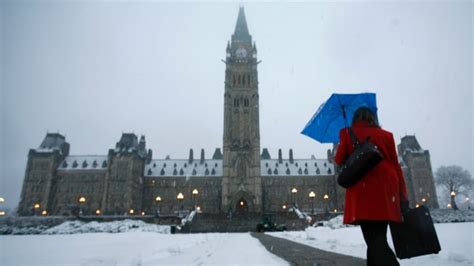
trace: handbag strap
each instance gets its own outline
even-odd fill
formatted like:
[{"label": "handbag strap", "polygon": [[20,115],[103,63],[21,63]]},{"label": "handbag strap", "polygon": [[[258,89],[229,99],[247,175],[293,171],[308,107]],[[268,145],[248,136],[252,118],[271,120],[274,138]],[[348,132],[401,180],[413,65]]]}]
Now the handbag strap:
[{"label": "handbag strap", "polygon": [[351,138],[352,144],[354,148],[359,146],[360,144],[360,143],[352,129],[352,127],[349,127],[349,134]]}]

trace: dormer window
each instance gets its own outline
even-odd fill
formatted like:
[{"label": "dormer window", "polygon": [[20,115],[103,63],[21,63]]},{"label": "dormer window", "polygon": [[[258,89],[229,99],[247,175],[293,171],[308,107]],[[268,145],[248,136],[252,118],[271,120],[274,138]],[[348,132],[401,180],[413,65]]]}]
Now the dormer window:
[{"label": "dormer window", "polygon": [[73,168],[77,168],[78,166],[78,164],[76,160],[75,159],[72,165]]},{"label": "dormer window", "polygon": [[62,165],[63,168],[67,168],[68,166],[67,162],[65,160]]},{"label": "dormer window", "polygon": [[165,175],[165,172],[163,168],[162,168],[160,172],[160,175]]},{"label": "dormer window", "polygon": [[184,172],[182,168],[181,168],[179,172],[179,175],[184,175]]},{"label": "dormer window", "polygon": [[216,173],[215,169],[213,168],[211,171],[211,175],[215,175]]},{"label": "dormer window", "polygon": [[147,173],[148,175],[152,175],[152,170],[150,169],[148,169]]},{"label": "dormer window", "polygon": [[102,164],[102,168],[107,168],[107,162],[105,159]]},{"label": "dormer window", "polygon": [[98,165],[96,160],[94,160],[93,165],[92,163],[93,168],[97,168]]}]

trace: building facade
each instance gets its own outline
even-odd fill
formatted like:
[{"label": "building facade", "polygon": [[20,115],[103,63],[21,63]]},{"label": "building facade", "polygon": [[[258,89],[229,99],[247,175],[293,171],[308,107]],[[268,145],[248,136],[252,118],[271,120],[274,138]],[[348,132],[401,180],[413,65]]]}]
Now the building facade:
[{"label": "building facade", "polygon": [[[203,149],[197,157],[191,149],[187,159],[154,159],[151,150],[147,150],[144,135],[139,138],[135,134],[125,133],[107,155],[69,155],[70,146],[65,137],[57,133],[48,133],[38,148],[29,151],[18,214],[23,215],[109,215],[171,214],[196,208],[205,213],[250,213],[285,212],[295,204],[303,211],[315,213],[343,210],[344,190],[336,185],[332,151],[328,151],[328,158],[294,159],[292,149],[284,159],[281,148],[273,159],[268,150],[260,147],[258,73],[257,47],[249,32],[243,8],[240,8],[234,33],[227,45],[224,96],[224,128],[222,149],[217,147],[212,156],[207,158]],[[429,193],[431,202],[436,199],[428,153],[423,153],[423,159],[416,154],[408,152],[405,137],[401,143],[404,172],[408,176],[410,195],[415,200]]]}]

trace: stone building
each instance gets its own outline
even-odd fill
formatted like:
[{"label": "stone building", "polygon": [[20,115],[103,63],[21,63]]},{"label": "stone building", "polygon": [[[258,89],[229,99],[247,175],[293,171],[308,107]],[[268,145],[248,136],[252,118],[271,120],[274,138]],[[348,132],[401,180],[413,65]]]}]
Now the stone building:
[{"label": "stone building", "polygon": [[[75,215],[79,213],[86,215],[106,215],[175,214],[181,211],[197,208],[204,213],[247,213],[286,212],[294,204],[304,211],[317,213],[342,210],[344,201],[344,190],[336,185],[331,155],[328,151],[328,158],[295,159],[292,150],[288,150],[288,156],[284,157],[281,149],[273,159],[268,150],[260,147],[258,73],[257,47],[249,33],[243,8],[240,8],[234,33],[227,45],[224,94],[224,118],[223,149],[217,147],[211,157],[206,157],[203,149],[197,157],[191,149],[187,159],[154,159],[151,150],[147,150],[144,136],[139,137],[134,134],[125,133],[107,155],[69,155],[70,146],[65,137],[57,133],[48,133],[38,148],[29,151],[21,198],[18,210],[19,215]],[[416,154],[408,153],[404,147],[402,154],[406,173],[410,175],[410,189],[422,193],[429,193],[434,200],[435,194],[431,187],[427,168],[431,174],[429,157],[426,165],[411,160],[418,161]],[[417,182],[420,173],[424,181]]]},{"label": "stone building", "polygon": [[429,150],[423,150],[417,140],[415,136],[406,136],[401,139],[401,142],[398,146],[399,159],[405,179],[409,194],[409,198],[410,204],[414,207],[418,204],[423,204],[433,208],[439,208],[430,158]]}]

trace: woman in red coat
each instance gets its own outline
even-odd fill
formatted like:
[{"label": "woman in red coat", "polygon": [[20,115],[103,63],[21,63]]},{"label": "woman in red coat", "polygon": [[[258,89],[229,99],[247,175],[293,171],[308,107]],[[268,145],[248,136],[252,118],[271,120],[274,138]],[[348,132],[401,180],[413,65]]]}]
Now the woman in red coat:
[{"label": "woman in red coat", "polygon": [[[407,192],[405,183],[396,152],[394,139],[392,133],[384,130],[380,127],[376,118],[369,108],[361,107],[354,114],[352,122],[352,129],[359,141],[365,141],[368,137],[370,142],[378,147],[383,156],[383,160],[354,185],[346,190],[344,216],[344,224],[360,224],[367,247],[367,265],[399,265],[393,252],[388,245],[386,237],[388,222],[402,222],[401,209],[408,208]],[[348,128],[340,130],[340,140],[335,159],[337,165],[341,165],[353,151],[353,147]]]}]

